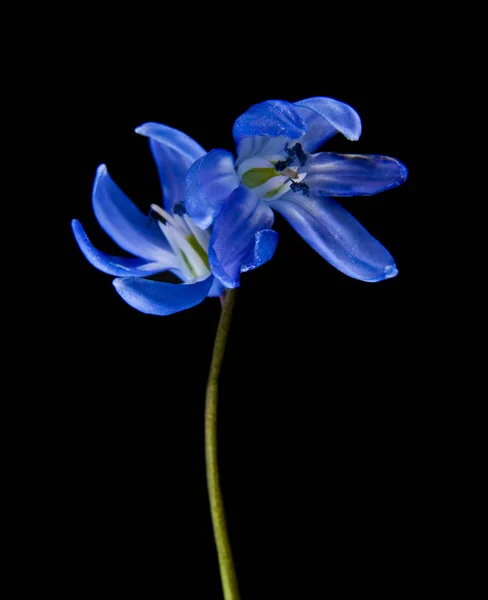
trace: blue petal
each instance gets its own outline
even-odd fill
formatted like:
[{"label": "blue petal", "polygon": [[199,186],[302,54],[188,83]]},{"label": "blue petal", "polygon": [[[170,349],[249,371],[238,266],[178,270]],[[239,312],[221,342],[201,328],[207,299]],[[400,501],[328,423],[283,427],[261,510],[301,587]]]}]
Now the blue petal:
[{"label": "blue petal", "polygon": [[233,129],[233,135],[237,145],[244,137],[257,136],[268,136],[272,137],[283,136],[287,138],[294,139],[298,138],[306,133],[307,128],[298,110],[289,102],[278,100],[270,100],[254,105],[242,115],[236,119]]},{"label": "blue petal", "polygon": [[337,154],[325,152],[309,156],[304,170],[307,174],[305,182],[314,194],[329,196],[343,196],[372,195],[397,186],[401,184],[407,179],[408,173],[406,167],[396,159],[384,156],[374,155],[351,155]]},{"label": "blue petal", "polygon": [[148,137],[152,153],[158,169],[163,193],[164,205],[167,211],[171,213],[175,203],[185,199],[185,178],[189,168],[195,161],[205,154],[205,150],[196,142],[181,131],[156,123],[146,123],[136,129],[136,133]]},{"label": "blue petal", "polygon": [[120,247],[136,256],[152,261],[165,263],[168,259],[169,246],[157,223],[144,216],[141,212],[132,202],[118,187],[109,176],[105,165],[101,165],[97,171],[92,195],[94,211],[99,223],[104,230]]},{"label": "blue petal", "polygon": [[279,199],[271,203],[272,207],[283,215],[294,229],[324,258],[336,268],[351,277],[368,282],[375,282],[394,277],[398,272],[392,257],[386,249],[374,238],[366,230],[351,214],[330,197],[306,197],[299,193],[289,192]]},{"label": "blue petal", "polygon": [[212,286],[209,292],[208,293],[208,297],[219,297],[224,293],[226,289],[217,278],[214,277]]},{"label": "blue petal", "polygon": [[98,250],[92,245],[81,223],[77,220],[72,220],[72,227],[75,238],[82,252],[89,262],[95,267],[105,273],[116,276],[125,277],[129,276],[140,277],[152,275],[170,269],[178,268],[177,261],[175,256],[168,253],[168,259],[171,259],[167,263],[151,262],[138,258],[133,258],[117,257],[109,255]]},{"label": "blue petal", "polygon": [[191,284],[173,284],[132,277],[115,279],[113,283],[118,293],[129,305],[146,314],[165,316],[190,308],[200,303],[204,300],[212,286],[214,278],[210,276],[204,280]]},{"label": "blue petal", "polygon": [[319,148],[323,143],[338,132],[342,133],[346,138],[354,141],[358,140],[361,134],[361,123],[359,115],[349,105],[330,98],[322,97],[313,97],[294,103],[295,108],[299,113],[306,124],[307,128],[307,132],[301,141],[303,147],[306,152],[312,152]]},{"label": "blue petal", "polygon": [[235,171],[233,154],[225,150],[217,149],[211,151],[193,164],[189,171],[186,179],[187,183],[187,191],[185,206],[189,216],[200,228],[207,229],[212,223],[226,202],[230,194],[238,187],[240,183]]},{"label": "blue petal", "polygon": [[275,252],[278,241],[278,233],[270,229],[265,229],[256,233],[254,246],[248,256],[243,262],[241,268],[241,272],[243,272],[257,268],[271,259]]},{"label": "blue petal", "polygon": [[[215,223],[209,245],[209,261],[212,272],[226,287],[233,288],[238,287],[241,267],[250,263],[250,256],[257,242],[255,234],[264,229],[268,229],[272,226],[274,219],[273,211],[245,186],[241,185],[232,193]],[[270,241],[266,233],[263,239],[262,255],[266,260],[269,254]]]}]

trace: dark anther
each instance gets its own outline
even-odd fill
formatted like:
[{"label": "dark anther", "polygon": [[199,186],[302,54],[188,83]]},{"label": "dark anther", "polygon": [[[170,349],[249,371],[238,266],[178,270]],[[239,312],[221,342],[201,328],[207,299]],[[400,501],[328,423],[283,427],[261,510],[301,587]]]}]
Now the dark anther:
[{"label": "dark anther", "polygon": [[287,166],[295,160],[299,160],[300,166],[304,166],[307,160],[307,156],[303,150],[301,143],[297,143],[290,149],[287,142],[285,145],[285,151],[288,156],[287,162],[290,161]]},{"label": "dark anther", "polygon": [[309,187],[306,183],[303,182],[299,183],[292,183],[290,187],[291,192],[302,192],[305,196],[309,197],[310,195],[310,189]]},{"label": "dark anther", "polygon": [[149,216],[149,221],[153,221],[155,220],[159,221],[164,224],[166,224],[166,219],[164,219],[161,215],[151,208],[150,207],[148,218]]},{"label": "dark anther", "polygon": [[278,171],[282,171],[290,165],[293,161],[294,160],[289,157],[284,161],[278,161],[275,165],[275,170]]},{"label": "dark anther", "polygon": [[307,161],[307,156],[303,150],[301,143],[297,143],[294,147],[295,154],[297,159],[302,167],[304,166]]},{"label": "dark anther", "polygon": [[186,212],[186,210],[183,202],[180,201],[174,204],[173,210],[174,214],[181,216],[185,214]]},{"label": "dark anther", "polygon": [[287,142],[284,149],[289,158],[289,160],[293,161],[296,157],[295,148],[297,146],[295,146],[291,148],[290,149]]}]

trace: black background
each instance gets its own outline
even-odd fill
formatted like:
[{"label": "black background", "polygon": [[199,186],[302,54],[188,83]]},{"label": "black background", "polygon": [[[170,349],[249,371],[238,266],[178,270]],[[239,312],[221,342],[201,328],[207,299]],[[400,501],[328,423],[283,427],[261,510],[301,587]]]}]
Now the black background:
[{"label": "black background", "polygon": [[39,466],[47,513],[41,511],[50,545],[50,566],[42,576],[61,591],[171,598],[222,598],[208,507],[204,469],[203,420],[205,385],[220,308],[218,300],[208,300],[193,309],[166,318],[141,315],[119,299],[108,276],[88,265],[71,236],[70,219],[80,219],[97,248],[115,254],[120,251],[98,226],[91,209],[91,189],[97,165],[106,163],[114,180],[146,212],[151,202],[160,202],[159,182],[146,139],[136,135],[133,128],[151,120],[183,130],[207,149],[219,147],[235,150],[231,133],[234,120],[252,104],[272,98],[294,101],[311,96],[329,96],[351,104],[362,117],[363,133],[358,143],[335,137],[326,146],[327,151],[384,154],[400,159],[410,170],[407,184],[374,197],[345,199],[343,203],[393,254],[400,272],[396,278],[373,285],[350,279],[326,263],[277,214],[275,225],[281,239],[273,261],[242,277],[222,373],[219,412],[220,466],[231,539],[243,598],[342,598],[367,590],[382,598],[416,590],[430,560],[432,505],[430,497],[437,457],[432,436],[437,408],[426,399],[423,379],[432,342],[428,327],[427,266],[424,253],[420,156],[429,149],[421,128],[423,83],[420,62],[412,48],[422,34],[419,27],[390,14],[389,27],[372,29],[355,17],[361,37],[347,29],[316,23],[310,14],[297,27],[297,15],[280,15],[280,27],[274,28],[272,18],[256,29],[254,18],[238,33],[231,22],[190,32],[183,19],[166,18],[162,27],[149,31],[150,12],[122,28],[93,17],[76,29],[58,30],[48,61],[49,98],[54,182],[50,205],[56,216],[56,257],[61,267],[46,328],[57,350],[38,357],[49,398],[38,410],[43,429]]}]

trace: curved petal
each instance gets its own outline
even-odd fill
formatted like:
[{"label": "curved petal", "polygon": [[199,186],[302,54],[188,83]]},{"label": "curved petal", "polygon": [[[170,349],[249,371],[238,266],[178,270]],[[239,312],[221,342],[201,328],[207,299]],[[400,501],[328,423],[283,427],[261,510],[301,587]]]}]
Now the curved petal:
[{"label": "curved petal", "polygon": [[[239,286],[239,278],[242,265],[249,263],[249,256],[257,242],[255,234],[264,229],[268,229],[272,226],[274,219],[273,211],[245,186],[241,185],[232,193],[215,223],[209,245],[209,261],[212,272],[226,287],[233,288]],[[262,255],[268,255],[264,251],[264,245],[267,240],[265,235],[263,242]]]},{"label": "curved petal", "polygon": [[212,223],[226,202],[230,194],[238,187],[240,183],[235,171],[233,154],[225,150],[215,149],[210,152],[195,162],[188,172],[186,180],[187,184],[187,193],[185,203],[185,207],[190,217],[196,225],[203,229],[207,229]]},{"label": "curved petal", "polygon": [[390,157],[375,155],[349,155],[324,152],[319,154],[309,155],[306,167],[307,174],[306,182],[312,192],[316,194],[330,196],[347,196],[372,195],[397,186],[401,184],[407,179],[408,173],[406,167],[399,161]]},{"label": "curved petal", "polygon": [[147,123],[135,129],[135,132],[149,138],[150,147],[158,170],[162,188],[164,206],[168,212],[172,213],[174,204],[179,201],[184,202],[186,190],[185,178],[190,166],[198,159],[205,154],[205,150],[189,136],[178,130],[156,123]]},{"label": "curved petal", "polygon": [[214,278],[211,276],[202,281],[190,284],[173,284],[132,277],[115,279],[113,283],[118,293],[129,305],[143,313],[164,316],[190,308],[202,302],[207,295],[212,285]]},{"label": "curved petal", "polygon": [[248,256],[243,262],[241,268],[241,272],[243,272],[257,268],[271,259],[275,252],[278,241],[278,233],[270,229],[265,229],[256,233],[254,246]]},{"label": "curved petal", "polygon": [[134,276],[135,277],[142,277],[152,275],[170,269],[178,268],[176,257],[168,253],[168,259],[172,259],[165,263],[147,261],[140,258],[129,258],[112,256],[98,250],[92,245],[82,225],[78,220],[74,219],[72,222],[72,227],[75,238],[83,254],[92,265],[103,272],[112,275],[122,277]]},{"label": "curved petal", "polygon": [[218,279],[214,277],[212,286],[207,296],[210,297],[219,297],[224,293],[226,289]]},{"label": "curved petal", "polygon": [[306,125],[300,114],[291,103],[279,100],[270,100],[254,105],[238,118],[236,120],[233,127],[233,135],[237,145],[243,138],[253,136],[268,136],[273,137],[282,136],[292,139],[296,139],[305,134],[307,130]]},{"label": "curved petal", "polygon": [[273,208],[282,214],[290,224],[319,254],[340,271],[351,277],[368,282],[375,282],[394,277],[398,271],[391,255],[351,214],[330,197],[306,197],[299,193],[289,192],[276,202],[271,203]]},{"label": "curved petal", "polygon": [[255,156],[257,156],[275,161],[282,160],[285,151],[285,147],[289,140],[283,136],[274,137],[264,136],[254,136],[252,137],[244,137],[237,145],[237,156],[236,165],[239,166],[243,161]]},{"label": "curved petal", "polygon": [[296,109],[306,124],[307,131],[301,141],[303,147],[306,152],[312,152],[319,148],[324,142],[337,133],[341,133],[348,139],[352,141],[358,140],[361,134],[361,121],[359,116],[354,109],[348,105],[331,98],[321,97],[313,97],[293,103]]},{"label": "curved petal", "polygon": [[120,247],[136,256],[152,261],[165,263],[168,259],[169,246],[156,222],[146,217],[118,187],[109,176],[105,165],[101,165],[97,171],[92,196],[94,212],[100,225],[104,230]]}]

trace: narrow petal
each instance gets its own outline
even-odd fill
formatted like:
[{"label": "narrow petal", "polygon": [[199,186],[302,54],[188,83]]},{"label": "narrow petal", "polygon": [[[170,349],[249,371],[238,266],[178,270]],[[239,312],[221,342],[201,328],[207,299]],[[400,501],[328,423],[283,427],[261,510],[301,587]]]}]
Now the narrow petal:
[{"label": "narrow petal", "polygon": [[187,193],[185,203],[185,207],[190,217],[196,225],[203,229],[207,229],[219,213],[231,193],[238,187],[240,183],[235,171],[233,154],[225,150],[217,149],[210,152],[195,162],[189,171],[186,179],[187,183]]},{"label": "narrow petal", "polygon": [[168,259],[169,246],[156,222],[151,220],[141,212],[110,178],[105,165],[101,165],[97,171],[92,196],[94,212],[100,225],[104,230],[120,247],[136,256],[152,261],[165,263]]},{"label": "narrow petal", "polygon": [[158,262],[150,262],[140,258],[129,258],[112,256],[98,250],[91,243],[81,223],[77,220],[72,220],[72,227],[75,238],[83,254],[92,265],[103,272],[112,275],[122,277],[134,276],[135,277],[142,277],[152,275],[170,269],[177,268],[177,262],[176,257],[168,253],[168,262],[164,263]]},{"label": "narrow petal", "polygon": [[348,139],[352,141],[358,140],[361,134],[361,121],[359,116],[354,109],[348,105],[331,98],[321,97],[313,97],[293,103],[306,125],[307,129],[305,136],[300,140],[305,151],[312,152],[319,148],[323,143],[337,133],[341,133]]},{"label": "narrow petal", "polygon": [[248,256],[243,262],[241,268],[241,272],[243,272],[257,268],[271,259],[275,252],[278,241],[278,233],[270,229],[265,229],[256,233],[254,246]]},{"label": "narrow petal", "polygon": [[264,258],[270,254],[269,248],[271,244],[266,233],[262,242],[258,242],[255,236],[259,232],[272,226],[274,219],[273,211],[245,186],[241,185],[232,193],[215,223],[209,245],[209,261],[212,272],[226,287],[233,288],[239,286],[239,277],[242,266],[251,263],[250,255],[255,247],[256,243],[263,243],[263,248],[257,250]]},{"label": "narrow petal", "polygon": [[204,280],[193,284],[173,284],[132,277],[115,279],[113,283],[118,293],[129,305],[146,314],[165,316],[190,308],[202,302],[211,288],[214,278],[210,276]]},{"label": "narrow petal", "polygon": [[368,282],[375,282],[394,277],[398,272],[392,257],[386,249],[374,238],[366,230],[351,214],[330,197],[307,197],[299,193],[290,192],[275,202],[271,203],[272,207],[283,215],[294,229],[324,258],[336,268],[351,277]]},{"label": "narrow petal", "polygon": [[237,145],[244,137],[259,136],[267,136],[274,137],[283,136],[286,138],[295,139],[300,137],[307,132],[306,125],[299,112],[291,103],[279,100],[270,100],[254,105],[243,114],[235,120],[233,131],[233,135]]},{"label": "narrow petal", "polygon": [[189,136],[178,130],[156,123],[146,123],[135,130],[138,134],[149,137],[150,147],[159,173],[163,194],[164,205],[167,211],[171,213],[175,202],[184,202],[186,190],[185,177],[190,167],[194,162],[205,154],[205,150]]},{"label": "narrow petal", "polygon": [[349,155],[329,153],[320,153],[309,156],[306,166],[307,175],[306,182],[314,194],[329,196],[347,196],[372,195],[388,189],[396,187],[401,184],[407,179],[408,173],[406,167],[399,161],[390,157],[375,155]]}]

